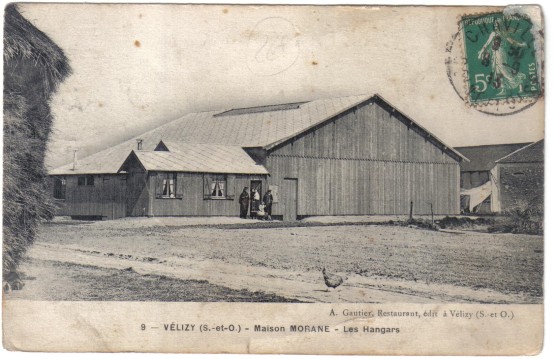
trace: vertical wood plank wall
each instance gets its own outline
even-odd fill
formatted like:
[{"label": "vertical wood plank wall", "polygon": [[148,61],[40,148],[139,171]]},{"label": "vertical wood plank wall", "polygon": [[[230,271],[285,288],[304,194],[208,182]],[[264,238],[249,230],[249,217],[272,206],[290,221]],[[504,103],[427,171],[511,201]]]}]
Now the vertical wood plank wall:
[{"label": "vertical wood plank wall", "polygon": [[[200,173],[177,173],[177,186],[181,186],[180,190],[176,191],[183,194],[183,198],[156,198],[156,173],[151,173],[149,178],[151,207],[151,213],[148,215],[157,216],[239,216],[239,206],[238,199],[244,187],[250,187],[250,180],[262,180],[262,191],[267,190],[265,176],[232,174],[227,175],[227,195],[233,195],[233,199],[204,199],[204,175]],[[263,192],[259,195],[263,196]]]},{"label": "vertical wood plank wall", "polygon": [[[298,215],[351,215],[374,214],[409,214],[410,201],[414,201],[414,214],[429,214],[432,202],[434,214],[459,214],[459,191],[460,179],[458,162],[405,124],[397,119],[378,104],[370,103],[354,111],[346,113],[335,120],[275,150],[268,155],[266,165],[271,174],[267,184],[282,187],[284,178],[298,178]],[[283,205],[277,202],[274,206],[274,214],[283,216]]]},{"label": "vertical wood plank wall", "polygon": [[66,180],[66,199],[62,201],[55,201],[59,204],[55,215],[68,216],[100,216],[109,219],[121,218],[126,216],[126,182],[124,175],[94,175],[94,186],[78,186],[78,175],[65,176]]}]

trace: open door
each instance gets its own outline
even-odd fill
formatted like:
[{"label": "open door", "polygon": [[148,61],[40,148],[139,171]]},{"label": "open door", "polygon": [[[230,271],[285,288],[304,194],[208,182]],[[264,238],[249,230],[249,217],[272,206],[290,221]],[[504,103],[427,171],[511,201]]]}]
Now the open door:
[{"label": "open door", "polygon": [[[252,180],[250,183],[250,208],[251,216],[254,212],[258,212],[259,206],[260,205],[263,194],[262,189],[262,181],[258,180]],[[257,200],[254,199],[254,190],[256,190],[259,196],[259,199]]]}]

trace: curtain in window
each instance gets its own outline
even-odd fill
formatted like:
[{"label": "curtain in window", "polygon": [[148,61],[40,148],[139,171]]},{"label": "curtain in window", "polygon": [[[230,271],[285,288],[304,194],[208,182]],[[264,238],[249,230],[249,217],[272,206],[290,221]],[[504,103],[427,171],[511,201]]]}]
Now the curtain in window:
[{"label": "curtain in window", "polygon": [[175,198],[175,183],[174,178],[170,178],[169,181],[169,197]]},{"label": "curtain in window", "polygon": [[163,173],[165,174],[161,174],[161,196],[165,197],[174,198],[175,198],[176,180],[177,176],[176,173]]},{"label": "curtain in window", "polygon": [[226,189],[226,183],[225,176],[217,175],[215,175],[210,178],[209,187],[209,195],[213,197],[225,197],[226,193],[225,191]]},{"label": "curtain in window", "polygon": [[162,183],[162,194],[163,196],[167,196],[168,194],[168,186],[167,179],[165,178],[163,178]]},{"label": "curtain in window", "polygon": [[224,180],[221,180],[220,182],[219,180],[217,186],[219,190],[218,195],[218,196],[222,197],[225,196],[226,191],[225,190],[226,184]]}]

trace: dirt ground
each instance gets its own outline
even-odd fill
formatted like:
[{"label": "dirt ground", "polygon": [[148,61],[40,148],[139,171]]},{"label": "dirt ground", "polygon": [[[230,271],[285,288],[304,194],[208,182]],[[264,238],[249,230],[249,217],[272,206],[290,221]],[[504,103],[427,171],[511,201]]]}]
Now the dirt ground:
[{"label": "dirt ground", "polygon": [[[145,276],[159,276],[163,279],[178,281],[185,287],[189,286],[188,294],[163,297],[148,295],[151,291],[143,290],[143,294],[129,294],[137,290],[115,288],[111,281],[102,281],[104,288],[96,288],[97,292],[110,291],[109,299],[88,296],[73,291],[67,300],[197,300],[280,301],[289,300],[313,302],[425,302],[542,303],[543,240],[541,236],[481,233],[468,231],[442,232],[397,226],[340,223],[320,221],[325,226],[318,226],[312,218],[308,227],[262,226],[258,228],[246,220],[202,223],[200,219],[189,221],[166,219],[125,219],[116,221],[94,222],[75,222],[60,220],[45,224],[41,227],[36,243],[29,253],[29,259],[20,269],[46,284],[56,279],[42,273],[39,267],[61,265],[85,278],[103,278],[103,271],[115,277],[121,275],[129,283],[142,282]],[[58,299],[40,286],[26,285],[22,291],[12,293],[14,298]],[[327,291],[321,273],[322,267],[345,278],[345,283],[336,290]]]}]

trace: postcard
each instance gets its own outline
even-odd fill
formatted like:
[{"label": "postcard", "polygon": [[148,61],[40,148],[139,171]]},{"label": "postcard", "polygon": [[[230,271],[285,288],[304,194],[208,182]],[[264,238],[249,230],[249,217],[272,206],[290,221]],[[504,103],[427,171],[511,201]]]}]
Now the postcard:
[{"label": "postcard", "polygon": [[27,3],[11,3],[4,10],[3,347],[11,351],[307,354],[454,355],[531,355],[541,352],[544,332],[544,20],[540,6],[471,7],[433,6],[376,6]]}]

